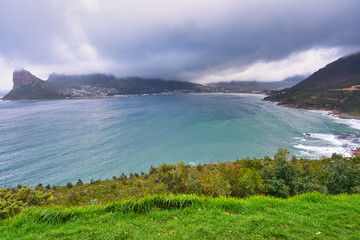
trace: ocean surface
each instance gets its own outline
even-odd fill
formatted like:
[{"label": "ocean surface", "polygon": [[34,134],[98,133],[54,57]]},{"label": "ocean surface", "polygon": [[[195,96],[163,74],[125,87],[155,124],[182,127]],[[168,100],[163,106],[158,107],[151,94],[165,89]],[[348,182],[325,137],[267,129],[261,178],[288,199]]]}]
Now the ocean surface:
[{"label": "ocean surface", "polygon": [[274,155],[280,147],[290,149],[292,155],[299,157],[318,158],[323,155],[328,156],[336,152],[350,157],[351,149],[360,146],[360,120],[345,120],[334,117],[322,111],[310,111],[280,107],[273,103],[262,101],[263,95],[237,94],[184,94],[164,96],[144,96],[120,98],[47,101],[0,101],[0,186],[15,186],[20,183],[34,186],[40,183],[53,185],[64,184],[82,179],[85,183],[92,179],[104,179],[118,176],[123,172],[127,174],[134,172],[148,172],[151,165],[158,166],[163,163],[173,164],[182,160],[187,164],[212,163],[235,160],[248,157],[255,158]]}]

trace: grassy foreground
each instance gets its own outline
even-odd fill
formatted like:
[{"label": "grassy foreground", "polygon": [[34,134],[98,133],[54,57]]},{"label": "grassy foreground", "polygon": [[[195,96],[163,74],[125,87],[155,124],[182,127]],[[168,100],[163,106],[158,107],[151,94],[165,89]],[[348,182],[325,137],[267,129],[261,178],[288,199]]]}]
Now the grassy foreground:
[{"label": "grassy foreground", "polygon": [[135,200],[126,200],[101,206],[97,205],[77,207],[33,207],[25,210],[19,215],[0,221],[0,239],[360,239],[360,195],[328,195],[317,193],[308,193],[285,199],[271,197],[255,196],[246,199],[201,197],[193,195],[163,196],[151,196]]}]

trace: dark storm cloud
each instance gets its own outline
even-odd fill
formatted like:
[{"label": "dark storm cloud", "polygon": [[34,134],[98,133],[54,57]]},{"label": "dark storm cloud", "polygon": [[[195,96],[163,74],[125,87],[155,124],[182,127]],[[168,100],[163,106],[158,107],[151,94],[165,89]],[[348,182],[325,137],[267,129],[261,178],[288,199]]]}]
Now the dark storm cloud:
[{"label": "dark storm cloud", "polygon": [[[190,6],[200,13],[202,11],[209,11],[209,15],[192,16],[186,7],[163,10],[172,12],[179,11],[183,18],[179,22],[176,16],[168,18],[171,22],[157,21],[160,15],[165,14],[162,10],[152,14],[143,9],[136,12],[137,8],[128,8],[127,11],[135,11],[133,15],[134,21],[145,21],[143,25],[124,22],[137,30],[121,26],[123,10],[119,12],[120,18],[114,14],[107,21],[101,22],[102,15],[92,20],[100,23],[98,27],[102,29],[100,35],[97,28],[92,28],[93,24],[87,30],[93,45],[107,56],[116,60],[123,60],[144,65],[151,64],[152,60],[162,56],[170,61],[176,61],[179,54],[181,65],[171,66],[169,62],[159,62],[157,66],[151,66],[158,74],[169,72],[181,73],[181,70],[192,70],[215,67],[219,65],[230,64],[248,64],[259,60],[270,61],[283,58],[294,52],[302,51],[316,47],[355,47],[359,45],[360,35],[360,18],[358,14],[360,7],[359,1],[251,1],[223,1],[222,3],[230,6],[226,10],[218,13],[216,8],[217,4],[198,5],[194,4]],[[120,19],[118,28],[106,28],[107,23]],[[156,13],[156,20],[151,19]],[[130,40],[126,34],[130,32]],[[181,59],[185,59],[189,61],[181,62]],[[148,19],[142,19],[143,14]],[[218,18],[219,22],[211,18]]]},{"label": "dark storm cloud", "polygon": [[[132,0],[114,1],[110,0],[98,1],[94,0],[80,1],[37,1],[0,0],[0,60],[10,63],[23,63],[37,66],[40,71],[56,67],[48,71],[82,72],[91,71],[105,71],[119,75],[134,75],[183,79],[184,80],[205,79],[207,75],[215,75],[221,72],[220,77],[230,72],[228,77],[242,77],[233,73],[245,71],[254,64],[276,62],[291,58],[297,60],[293,55],[305,52],[309,53],[297,56],[313,56],[309,51],[321,49],[324,58],[336,57],[358,48],[360,44],[360,4],[358,0],[327,0],[321,1],[299,0],[291,1],[279,0],[267,1],[263,0],[247,1],[231,0],[213,1],[209,0],[183,1],[172,1],[158,0],[150,1]],[[328,48],[330,53],[326,54]]]}]

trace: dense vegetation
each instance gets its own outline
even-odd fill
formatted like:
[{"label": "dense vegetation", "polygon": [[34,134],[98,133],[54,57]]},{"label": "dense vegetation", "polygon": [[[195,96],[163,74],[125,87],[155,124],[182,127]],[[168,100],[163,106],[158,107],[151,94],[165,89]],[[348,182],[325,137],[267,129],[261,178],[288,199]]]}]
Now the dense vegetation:
[{"label": "dense vegetation", "polygon": [[0,222],[0,239],[360,239],[360,195],[343,195],[329,196],[317,193],[309,193],[286,199],[258,196],[246,199],[201,197],[193,195],[171,196],[152,196],[139,199],[112,203],[102,206],[97,205],[71,208],[61,207],[30,208],[14,218],[7,219]]},{"label": "dense vegetation", "polygon": [[16,214],[22,211],[22,210],[31,206],[41,206],[48,205],[52,204],[54,198],[52,192],[28,188],[27,186],[19,186],[19,189],[8,189],[4,188],[0,189],[0,220]]},{"label": "dense vegetation", "polygon": [[280,149],[274,158],[266,157],[262,159],[246,159],[223,163],[199,165],[192,167],[180,162],[176,165],[161,164],[158,168],[151,167],[149,173],[131,174],[127,176],[123,174],[110,180],[93,180],[89,183],[83,183],[80,179],[75,183],[70,182],[65,186],[44,186],[40,183],[34,190],[20,185],[14,189],[2,189],[0,196],[0,217],[5,218],[13,215],[30,206],[41,206],[50,204],[72,206],[95,204],[105,204],[109,202],[132,198],[138,199],[145,196],[161,194],[192,194],[216,197],[221,196],[241,198],[257,195],[267,195],[281,198],[285,198],[300,194],[314,191],[327,194],[356,193],[360,192],[360,158],[347,158],[334,154],[331,158],[319,160],[298,159],[294,157],[289,161],[289,152],[285,149]]}]

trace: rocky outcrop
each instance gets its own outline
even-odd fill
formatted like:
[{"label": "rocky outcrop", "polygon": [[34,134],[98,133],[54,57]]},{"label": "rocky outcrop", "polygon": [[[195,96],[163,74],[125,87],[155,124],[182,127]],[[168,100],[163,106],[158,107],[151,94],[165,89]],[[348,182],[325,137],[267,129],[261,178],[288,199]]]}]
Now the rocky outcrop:
[{"label": "rocky outcrop", "polygon": [[352,155],[355,157],[360,157],[360,147],[357,148],[352,150]]},{"label": "rocky outcrop", "polygon": [[49,99],[59,99],[64,98],[60,92],[57,87],[49,83],[38,78],[29,72],[30,71],[22,70],[15,70],[13,74],[13,88],[8,94],[3,97],[3,100],[28,100]]},{"label": "rocky outcrop", "polygon": [[17,71],[15,70],[13,74],[13,89],[16,89],[21,87],[27,85],[41,84],[41,80],[37,78],[29,72],[25,70]]}]

